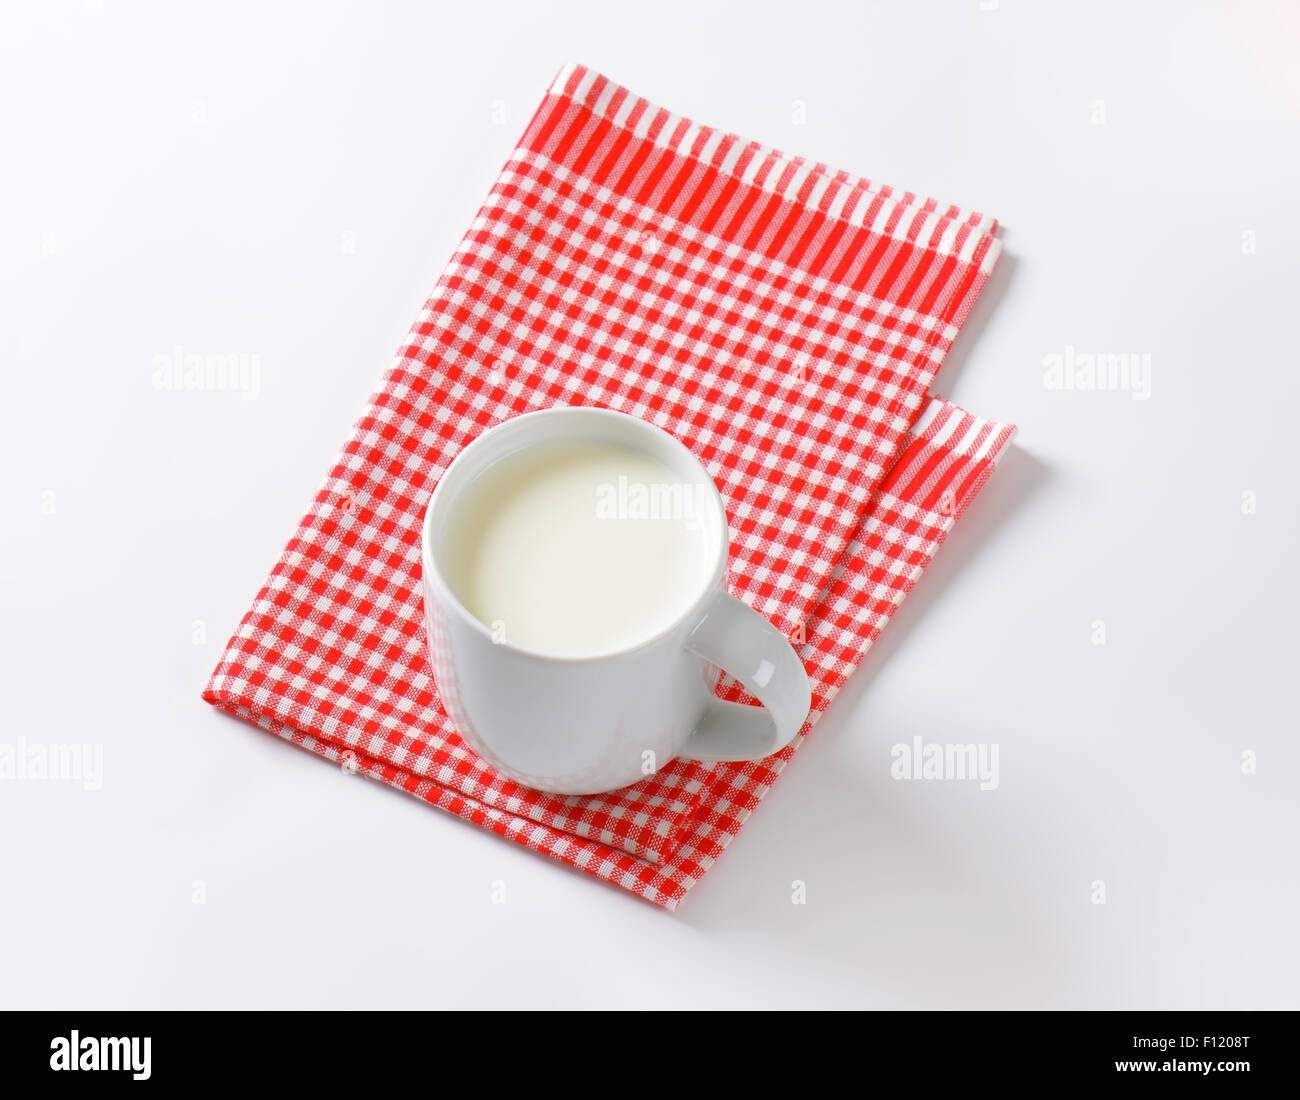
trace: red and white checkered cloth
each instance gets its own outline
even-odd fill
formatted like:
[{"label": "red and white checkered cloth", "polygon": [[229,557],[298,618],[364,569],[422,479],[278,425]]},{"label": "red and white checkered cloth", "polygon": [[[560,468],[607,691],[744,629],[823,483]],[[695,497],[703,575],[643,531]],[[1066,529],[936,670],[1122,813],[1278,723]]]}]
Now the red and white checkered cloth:
[{"label": "red and white checkered cloth", "polygon": [[[671,114],[580,65],[560,72],[262,589],[231,640],[204,693],[205,699],[293,742],[673,909],[741,827],[987,477],[1012,431],[925,394],[998,255],[992,219],[785,155]],[[420,525],[428,495],[453,456],[484,429],[522,412],[560,404],[600,405],[636,414],[674,433],[707,465],[726,500],[732,535],[730,589],[791,633],[810,671],[814,706],[802,734],[783,752],[760,762],[710,765],[678,760],[634,787],[596,797],[558,796],[524,788],[496,774],[462,744],[440,704],[427,659],[420,592]]]}]

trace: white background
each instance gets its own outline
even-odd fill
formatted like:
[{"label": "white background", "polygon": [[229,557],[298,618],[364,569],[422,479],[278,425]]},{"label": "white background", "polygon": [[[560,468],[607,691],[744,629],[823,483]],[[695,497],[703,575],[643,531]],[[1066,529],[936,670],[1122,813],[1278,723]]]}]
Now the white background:
[{"label": "white background", "polygon": [[[0,34],[0,328],[3,539],[0,742],[102,744],[104,787],[0,780],[0,1007],[451,1006],[1296,1007],[1300,980],[1296,704],[1296,459],[1300,15],[1280,4],[783,3],[142,5],[105,3],[7,5]],[[1007,252],[935,387],[975,413],[1019,424],[1017,445],[864,664],[740,836],[674,915],[328,764],[201,704],[207,675],[549,82],[566,60],[584,62],[667,107],[777,147],[999,216]],[[913,738],[998,745],[1000,787],[890,779],[890,747]],[[1151,355],[1151,396],[1045,389],[1044,357],[1076,350]],[[153,360],[175,350],[259,356],[259,395],[156,390]]]}]

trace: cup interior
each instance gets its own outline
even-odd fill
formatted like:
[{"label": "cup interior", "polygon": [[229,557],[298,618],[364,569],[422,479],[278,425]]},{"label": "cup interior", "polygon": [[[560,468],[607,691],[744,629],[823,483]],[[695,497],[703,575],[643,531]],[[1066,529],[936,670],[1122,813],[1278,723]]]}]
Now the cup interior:
[{"label": "cup interior", "polygon": [[[702,526],[705,561],[700,584],[684,603],[682,618],[690,617],[712,592],[725,573],[728,537],[725,510],[714,481],[696,457],[675,437],[637,417],[605,409],[582,407],[558,407],[518,416],[489,429],[463,449],[443,475],[430,498],[423,529],[423,557],[426,576],[441,598],[485,631],[490,628],[469,611],[454,588],[448,559],[449,533],[463,507],[498,465],[530,452],[564,445],[609,444],[639,452],[671,470],[677,499],[689,501],[692,520]],[[661,630],[625,649],[647,644],[665,632]],[[554,654],[514,647],[543,657]]]}]

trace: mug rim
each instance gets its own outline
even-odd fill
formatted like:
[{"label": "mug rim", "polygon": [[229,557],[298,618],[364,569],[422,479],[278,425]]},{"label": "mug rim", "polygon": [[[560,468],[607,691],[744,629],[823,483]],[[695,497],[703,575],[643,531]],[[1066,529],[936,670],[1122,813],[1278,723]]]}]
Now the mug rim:
[{"label": "mug rim", "polygon": [[[450,607],[479,634],[505,649],[536,660],[566,663],[596,662],[631,655],[660,642],[687,621],[699,617],[724,578],[729,555],[729,525],[724,501],[712,476],[695,454],[673,434],[636,415],[600,406],[557,405],[512,416],[486,429],[463,447],[439,477],[427,501],[421,529],[421,555],[425,583],[435,588],[438,599]],[[614,419],[659,436],[699,473],[717,507],[718,535],[715,560],[702,589],[673,621],[650,636],[621,648],[589,654],[566,655],[539,650],[504,639],[494,640],[491,629],[467,608],[453,590],[435,561],[431,541],[431,523],[439,497],[448,478],[462,461],[485,441],[506,429],[525,421],[576,414]]]}]

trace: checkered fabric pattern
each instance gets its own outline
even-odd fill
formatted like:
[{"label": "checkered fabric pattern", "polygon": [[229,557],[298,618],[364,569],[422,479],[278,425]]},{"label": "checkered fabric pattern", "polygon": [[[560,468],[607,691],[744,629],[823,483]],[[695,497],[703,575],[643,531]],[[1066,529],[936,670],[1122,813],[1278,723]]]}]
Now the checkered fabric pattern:
[{"label": "checkered fabric pattern", "polygon": [[[284,738],[671,908],[704,873],[774,780],[991,470],[1012,432],[925,394],[999,253],[992,219],[846,175],[680,119],[582,67],[568,66],[556,79],[212,676],[204,698]],[[427,658],[420,593],[420,524],[428,494],[453,457],[484,429],[532,408],[597,404],[639,416],[675,434],[706,464],[725,498],[732,534],[730,588],[795,638],[814,684],[813,712],[798,739],[780,754],[755,763],[712,765],[676,760],[635,787],[595,797],[555,796],[519,786],[494,772],[463,745],[440,704]]]}]

